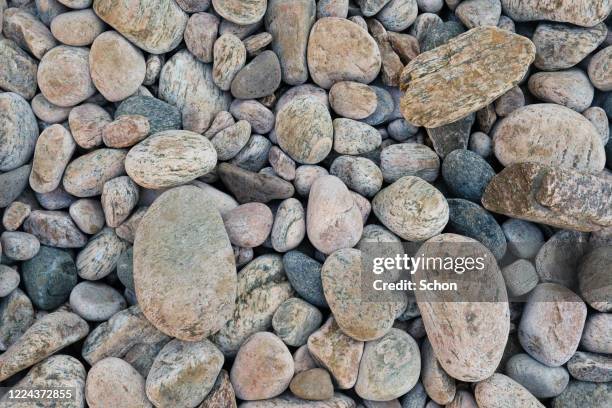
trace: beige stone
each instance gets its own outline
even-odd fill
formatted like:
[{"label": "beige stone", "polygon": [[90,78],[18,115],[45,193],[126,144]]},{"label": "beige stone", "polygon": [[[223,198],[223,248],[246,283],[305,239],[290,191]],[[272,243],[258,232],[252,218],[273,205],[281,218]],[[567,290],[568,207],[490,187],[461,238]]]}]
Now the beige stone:
[{"label": "beige stone", "polygon": [[69,131],[61,125],[57,124],[45,129],[40,135],[37,141],[32,164],[32,170],[29,181],[33,190],[39,193],[47,193],[56,189],[60,184],[65,169],[69,162],[76,147],[76,145]]}]

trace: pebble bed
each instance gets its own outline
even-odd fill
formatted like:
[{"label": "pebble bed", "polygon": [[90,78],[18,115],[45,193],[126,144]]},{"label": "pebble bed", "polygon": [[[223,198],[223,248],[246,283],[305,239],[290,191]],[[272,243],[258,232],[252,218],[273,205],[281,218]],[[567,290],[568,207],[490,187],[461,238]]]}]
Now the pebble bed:
[{"label": "pebble bed", "polygon": [[[612,406],[612,146],[609,119],[612,115],[612,2],[603,0],[95,0],[0,0],[0,386],[7,390],[71,389],[71,399],[17,402],[10,391],[0,397],[0,407],[179,408],[603,408]],[[385,302],[367,302],[360,297],[362,251],[374,242],[399,247],[405,242],[422,243],[421,250],[439,254],[447,246],[466,241],[490,259],[485,283],[503,300],[495,302],[414,301],[401,296]]]}]

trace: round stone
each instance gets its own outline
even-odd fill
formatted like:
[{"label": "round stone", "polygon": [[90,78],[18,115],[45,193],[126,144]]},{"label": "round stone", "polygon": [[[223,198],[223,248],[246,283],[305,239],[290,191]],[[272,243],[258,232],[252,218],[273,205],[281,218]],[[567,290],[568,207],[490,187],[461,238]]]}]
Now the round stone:
[{"label": "round stone", "polygon": [[91,77],[96,88],[109,101],[113,102],[122,100],[135,93],[145,78],[146,67],[144,57],[141,51],[116,32],[112,31],[107,31],[96,38],[93,43],[89,55],[89,62]]},{"label": "round stone", "polygon": [[102,130],[112,119],[111,115],[103,108],[92,103],[87,103],[75,107],[70,111],[68,119],[71,133],[77,144],[84,149],[89,149],[102,144]]},{"label": "round stone", "polygon": [[60,107],[51,103],[42,94],[38,94],[32,99],[31,104],[32,110],[36,116],[38,118],[44,122],[52,124],[63,122],[68,119],[71,108],[69,107]]},{"label": "round stone", "polygon": [[333,397],[334,393],[334,390],[330,375],[326,370],[319,368],[314,368],[297,373],[290,384],[290,389],[293,394],[299,398],[305,399],[311,401],[316,401],[327,400]]},{"label": "round stone", "polygon": [[272,326],[275,332],[284,343],[290,346],[298,347],[304,345],[310,335],[320,327],[323,319],[321,312],[315,307],[299,298],[290,298],[280,305],[274,314],[272,321]]},{"label": "round stone", "polygon": [[61,45],[54,48],[47,52],[42,58],[38,68],[37,77],[38,84],[42,93],[48,101],[61,107],[67,107],[74,106],[94,95],[96,89],[92,81],[90,74],[89,56],[90,52],[87,48],[81,48]]},{"label": "round stone", "polygon": [[144,139],[149,134],[150,128],[149,120],[145,117],[141,115],[123,115],[116,118],[113,122],[109,123],[102,128],[102,140],[106,146],[116,148],[125,148],[130,147]]},{"label": "round stone", "polygon": [[0,237],[0,246],[2,249],[3,255],[13,260],[22,261],[33,258],[38,252],[40,248],[40,241],[33,235],[25,232],[15,231],[4,231]]},{"label": "round stone", "polygon": [[[139,224],[134,244],[134,283],[139,304],[148,320],[163,332],[186,341],[201,340],[218,331],[232,316],[236,294],[236,272],[233,251],[218,210],[203,191],[194,186],[185,186],[169,190],[161,195],[151,206]],[[208,299],[205,304],[196,299]],[[202,204],[194,207],[195,201]]]},{"label": "round stone", "polygon": [[294,160],[300,163],[313,164],[321,162],[331,152],[333,141],[333,124],[329,112],[325,106],[306,96],[295,98],[284,106],[277,114],[275,130],[280,147]]},{"label": "round stone", "polygon": [[307,51],[308,65],[311,77],[316,84],[328,90],[334,83],[342,81],[354,81],[367,84],[373,81],[379,73],[381,66],[381,55],[375,40],[360,26],[348,20],[334,17],[328,17],[317,20],[311,31]]},{"label": "round stone", "polygon": [[586,74],[581,69],[571,69],[566,71],[544,72],[539,72],[531,75],[528,82],[529,90],[535,97],[545,102],[554,103],[565,106],[578,112],[582,112],[590,106],[592,102],[594,94],[594,89]]},{"label": "round stone", "polygon": [[440,165],[440,160],[437,154],[431,149],[425,145],[414,143],[401,143],[390,145],[382,149],[380,156],[380,167],[385,181],[389,183],[393,183],[405,176],[416,176],[430,183],[435,181],[438,177]]},{"label": "round stone", "polygon": [[93,408],[97,408],[108,407],[108,408],[133,407],[149,408],[152,407],[145,394],[145,380],[141,374],[131,365],[127,362],[119,358],[113,357],[108,357],[99,361],[92,366],[87,375],[86,390],[86,397],[88,405]]},{"label": "round stone", "polygon": [[238,398],[245,400],[258,400],[272,398],[279,395],[286,390],[290,383],[294,373],[294,366],[293,359],[286,345],[274,334],[267,332],[260,332],[254,334],[243,343],[236,356],[230,374],[231,381]]},{"label": "round stone", "polygon": [[379,167],[372,161],[364,157],[340,156],[333,161],[330,170],[330,174],[339,178],[344,182],[349,189],[366,197],[372,197],[381,189],[383,182],[383,176]]},{"label": "round stone", "polygon": [[253,248],[262,245],[269,235],[271,231],[273,222],[273,213],[267,205],[260,203],[248,203],[239,206],[225,213],[223,216],[224,225],[231,243],[240,247]]},{"label": "round stone", "polygon": [[121,310],[125,309],[127,305],[125,300],[122,295],[110,286],[103,283],[84,281],[75,286],[70,294],[70,305],[73,311],[86,320],[91,321],[105,321]]},{"label": "round stone", "polygon": [[422,241],[438,234],[443,230],[449,220],[449,209],[447,201],[439,191],[421,178],[410,176],[405,176],[380,191],[373,199],[372,206],[374,213],[385,226],[405,240],[414,241]]},{"label": "round stone", "polygon": [[377,96],[373,89],[367,85],[358,82],[346,81],[334,83],[329,92],[329,102],[333,110],[339,115],[346,118],[359,120],[364,119],[373,114],[377,106]]},{"label": "round stone", "polygon": [[96,234],[105,226],[105,219],[102,207],[99,201],[92,199],[81,199],[74,202],[70,205],[69,212],[70,216],[81,231],[87,234]]},{"label": "round stone", "polygon": [[338,118],[333,120],[334,134],[334,142],[333,147],[336,152],[341,154],[356,155],[370,152],[378,148],[382,144],[381,135],[377,129],[367,124],[350,119]]}]

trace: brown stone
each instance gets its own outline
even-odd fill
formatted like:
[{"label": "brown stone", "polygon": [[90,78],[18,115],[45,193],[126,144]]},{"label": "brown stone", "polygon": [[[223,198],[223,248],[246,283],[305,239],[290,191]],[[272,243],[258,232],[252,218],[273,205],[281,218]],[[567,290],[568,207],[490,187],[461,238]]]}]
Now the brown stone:
[{"label": "brown stone", "polygon": [[122,148],[131,147],[148,136],[150,128],[149,121],[146,117],[139,115],[122,115],[110,123],[109,123],[102,128],[102,139],[107,147]]},{"label": "brown stone", "polygon": [[37,72],[38,66],[37,61],[24,51],[13,41],[5,38],[0,38],[0,88],[6,91],[13,92],[24,98],[29,100],[36,94],[37,84]]},{"label": "brown stone", "polygon": [[248,56],[253,57],[259,55],[267,46],[271,44],[273,38],[271,34],[266,32],[262,32],[248,37],[243,40],[244,45]]},{"label": "brown stone", "polygon": [[198,408],[216,408],[220,407],[229,408],[237,408],[235,393],[228,374],[225,370],[222,369],[212,389]]},{"label": "brown stone", "polygon": [[612,69],[610,68],[612,65],[612,46],[608,46],[593,56],[588,65],[588,74],[591,81],[596,88],[602,91],[612,91]]},{"label": "brown stone", "polygon": [[102,144],[102,130],[106,125],[112,121],[111,115],[103,108],[92,103],[86,103],[72,108],[68,117],[69,125],[72,135],[79,146],[85,149],[89,149]]},{"label": "brown stone", "polygon": [[418,41],[415,37],[408,34],[397,33],[392,31],[387,32],[387,37],[391,45],[400,58],[403,63],[407,64],[415,58],[420,54],[420,46]]},{"label": "brown stone", "polygon": [[329,102],[333,110],[339,115],[346,118],[358,120],[364,119],[373,114],[376,109],[378,102],[376,94],[372,88],[367,85],[356,82],[348,81],[334,83],[329,92]]},{"label": "brown stone", "polygon": [[229,91],[231,87],[231,83],[235,76],[245,64],[247,55],[245,46],[239,38],[232,34],[224,34],[215,41],[213,50],[214,60],[212,75],[215,83],[219,88],[225,91]]},{"label": "brown stone", "polygon": [[248,203],[239,206],[227,212],[223,216],[224,224],[230,240],[233,244],[240,247],[253,248],[262,245],[270,233],[272,227],[273,219],[272,211],[267,205],[260,203]]},{"label": "brown stone", "polygon": [[229,21],[239,25],[247,25],[256,23],[262,19],[266,11],[267,4],[267,0],[212,0],[213,7],[218,14]]},{"label": "brown stone", "polygon": [[513,20],[519,22],[523,21],[546,20],[569,23],[580,26],[591,27],[604,20],[610,13],[612,6],[608,1],[596,0],[576,0],[569,2],[562,1],[552,4],[538,0],[501,0],[504,12],[508,16]]},{"label": "brown stone", "polygon": [[93,6],[95,13],[103,20],[141,49],[154,54],[163,54],[177,47],[182,40],[188,16],[173,0],[130,0],[126,1],[112,0],[95,0]]},{"label": "brown stone", "polygon": [[189,51],[198,59],[203,62],[208,63],[213,62],[213,48],[217,36],[219,24],[219,18],[213,14],[205,13],[195,13],[189,19],[184,34],[184,41]]},{"label": "brown stone", "polygon": [[27,50],[38,59],[41,59],[46,52],[56,46],[57,42],[47,27],[39,20],[35,16],[20,8],[12,8],[5,9],[3,18],[4,22],[2,30],[5,36],[14,41],[22,48]]},{"label": "brown stone", "polygon": [[544,405],[539,402],[529,391],[517,382],[510,378],[502,374],[496,373],[489,378],[476,384],[475,391],[475,398],[479,408],[521,407],[522,408],[544,408]]},{"label": "brown stone", "polygon": [[293,196],[295,190],[292,184],[278,177],[249,171],[228,163],[220,163],[217,169],[220,179],[228,189],[236,198],[240,203],[255,202],[260,202],[265,203],[272,200],[289,198]]},{"label": "brown stone", "polygon": [[330,375],[326,370],[319,368],[315,368],[301,372],[294,377],[290,384],[290,390],[297,397],[308,400],[326,400],[332,398],[334,393],[334,390]]},{"label": "brown stone", "polygon": [[378,76],[381,66],[381,55],[376,42],[364,29],[349,20],[332,17],[327,17],[317,21],[311,30],[307,53],[309,71],[314,82],[323,88],[328,89],[336,82],[343,81],[354,81],[368,84]]},{"label": "brown stone", "polygon": [[94,95],[96,88],[95,88],[90,75],[89,56],[89,52],[88,48],[73,47],[61,45],[52,49],[45,54],[41,60],[37,74],[38,84],[44,97],[54,104],[63,107],[68,107],[76,105]]},{"label": "brown stone", "polygon": [[106,181],[119,176],[125,174],[124,161],[126,157],[126,151],[117,149],[108,149],[104,148],[93,151],[74,160],[68,165],[64,173],[63,180],[63,187],[69,193],[76,196],[85,198],[95,196],[102,193],[102,189]]},{"label": "brown stone", "polygon": [[456,381],[445,372],[435,354],[431,344],[426,337],[421,346],[421,362],[422,366],[421,373],[421,380],[428,396],[435,402],[442,405],[449,404],[454,398],[456,391]]},{"label": "brown stone", "polygon": [[144,80],[146,71],[145,59],[141,51],[116,32],[112,31],[107,31],[96,38],[91,46],[89,57],[90,74],[94,84],[100,93],[109,101],[114,102],[123,100],[136,92]]},{"label": "brown stone", "polygon": [[399,86],[399,78],[404,66],[400,58],[396,53],[392,46],[390,41],[388,38],[386,28],[376,19],[368,19],[367,22],[369,31],[377,43],[381,56],[382,63],[381,70],[381,80],[386,85],[395,87]]},{"label": "brown stone", "polygon": [[484,207],[491,211],[513,217],[563,228],[588,232],[612,225],[612,210],[609,205],[609,197],[612,192],[612,182],[603,178],[571,170],[534,163],[518,163],[508,167],[494,177],[486,188],[482,201]]},{"label": "brown stone", "polygon": [[45,129],[40,135],[37,141],[32,164],[32,170],[29,180],[31,188],[38,193],[47,193],[56,189],[60,184],[65,169],[71,158],[76,146],[71,134],[62,125],[56,124]]},{"label": "brown stone", "polygon": [[88,372],[86,386],[86,397],[89,407],[94,408],[119,408],[124,406],[128,406],[136,408],[148,408],[152,407],[145,393],[145,380],[141,374],[128,363],[121,359],[114,357],[108,357],[94,364]]},{"label": "brown stone", "polygon": [[84,10],[78,10],[60,14],[52,20],[50,28],[53,35],[56,38],[63,44],[73,46],[86,46],[92,44],[97,36],[103,33],[106,27],[103,21],[94,13],[92,9],[86,9]]},{"label": "brown stone", "polygon": [[31,209],[31,205],[17,201],[13,201],[5,210],[2,219],[2,224],[7,231],[14,231],[18,229],[26,218],[30,215]]},{"label": "brown stone", "polygon": [[419,126],[433,128],[454,122],[484,107],[512,88],[522,79],[535,56],[535,46],[526,38],[492,26],[475,28],[430,51],[421,54],[405,67],[400,77],[400,89],[406,93],[401,102],[401,109],[404,116],[409,122]]},{"label": "brown stone", "polygon": [[85,235],[77,228],[67,213],[60,211],[52,211],[36,210],[31,213],[24,223],[24,231],[32,234],[38,238],[41,244],[51,246],[62,248],[79,248],[85,246],[87,239]]}]

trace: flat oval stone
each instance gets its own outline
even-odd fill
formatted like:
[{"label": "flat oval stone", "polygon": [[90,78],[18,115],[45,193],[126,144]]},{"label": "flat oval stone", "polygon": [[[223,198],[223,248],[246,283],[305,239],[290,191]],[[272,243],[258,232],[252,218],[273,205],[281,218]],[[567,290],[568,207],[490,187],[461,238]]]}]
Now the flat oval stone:
[{"label": "flat oval stone", "polygon": [[[496,369],[502,357],[509,332],[510,316],[503,277],[490,251],[480,243],[467,237],[453,234],[443,234],[429,240],[421,246],[418,252],[426,258],[450,256],[465,256],[484,259],[485,266],[482,270],[474,269],[467,271],[468,282],[458,283],[460,289],[451,293],[416,290],[416,298],[431,345],[439,363],[449,375],[459,380],[474,382],[489,377]],[[416,269],[415,281],[425,280],[431,282],[445,274],[443,269],[429,269],[421,266]],[[448,335],[450,330],[457,335]]]},{"label": "flat oval stone", "polygon": [[[182,50],[174,54],[164,65],[159,76],[159,97],[170,104],[175,106],[181,110],[182,115],[183,129],[200,133],[206,130],[218,112],[228,110],[230,103],[230,94],[219,89],[213,81],[212,66],[208,64],[204,64],[198,60],[187,50]],[[197,88],[192,85],[198,83]]]},{"label": "flat oval stone", "polygon": [[546,72],[539,72],[532,75],[529,79],[529,91],[537,98],[545,102],[555,103],[569,108],[579,112],[586,110],[591,104],[594,94],[594,89],[585,73],[579,69],[571,69],[566,71]]},{"label": "flat oval stone", "polygon": [[207,63],[213,62],[213,51],[214,43],[217,38],[218,30],[220,21],[218,17],[209,13],[194,13],[189,19],[186,26],[184,34],[184,39],[187,49],[201,61]]},{"label": "flat oval stone", "polygon": [[283,256],[283,265],[288,279],[294,289],[303,299],[316,306],[328,308],[327,301],[325,297],[321,279],[321,269],[322,265],[317,261],[298,251],[290,251]]},{"label": "flat oval stone", "polygon": [[372,202],[372,208],[374,213],[385,226],[405,240],[416,241],[422,241],[440,233],[447,224],[449,215],[448,205],[443,195],[431,185],[420,178],[412,176],[405,176],[380,191],[374,198]]},{"label": "flat oval stone", "polygon": [[234,100],[230,106],[230,110],[229,111],[234,118],[239,121],[242,120],[249,122],[254,133],[262,134],[267,134],[274,128],[275,122],[275,115],[266,106],[255,100]]},{"label": "flat oval stone", "polygon": [[303,240],[306,234],[306,215],[301,202],[294,198],[290,198],[283,201],[279,206],[275,215],[271,233],[271,239],[272,247],[278,252],[287,252],[297,247]]},{"label": "flat oval stone", "polygon": [[62,248],[78,248],[83,247],[86,243],[87,238],[76,226],[73,222],[68,213],[60,211],[54,211],[34,210],[24,223],[24,231],[32,234],[38,238],[41,244]]},{"label": "flat oval stone", "polygon": [[18,272],[12,268],[5,265],[0,265],[0,297],[4,297],[8,296],[11,292],[19,286],[20,280],[20,276]]},{"label": "flat oval stone", "polygon": [[599,46],[606,39],[607,28],[603,22],[588,28],[577,27],[563,24],[540,23],[533,34],[532,40],[536,47],[536,56],[534,64],[537,68],[544,70],[553,70],[569,68],[577,64],[585,58]]},{"label": "flat oval stone", "polygon": [[600,382],[608,382],[612,377],[612,359],[608,356],[592,353],[577,351],[568,362],[567,366],[569,371],[573,377],[581,381]]},{"label": "flat oval stone", "polygon": [[308,351],[317,364],[328,370],[332,376],[339,389],[351,389],[355,384],[358,377],[359,363],[362,357],[364,348],[364,342],[355,340],[344,334],[332,316],[331,316],[323,326],[309,337],[308,342]]},{"label": "flat oval stone", "polygon": [[[212,204],[195,207],[191,204],[195,202],[209,203],[207,195],[196,187],[184,186],[164,192],[151,206],[139,224],[134,245],[134,280],[137,297],[144,313],[151,322],[163,332],[178,338],[190,341],[201,340],[218,331],[232,315],[236,293],[236,278],[233,252],[219,213]],[[194,301],[201,298],[209,299],[205,304]],[[175,239],[176,234],[181,236],[180,240]],[[189,265],[185,264],[185,260],[189,260]]]},{"label": "flat oval stone", "polygon": [[440,160],[437,154],[431,149],[425,145],[414,143],[400,143],[398,144],[393,144],[382,149],[380,156],[380,166],[384,180],[388,183],[393,183],[401,178],[405,176],[414,176],[419,177],[428,182],[434,182],[438,176],[440,165]]},{"label": "flat oval stone", "polygon": [[0,357],[0,381],[3,381],[17,373],[43,360],[47,357],[85,337],[89,331],[88,323],[77,315],[69,312],[59,311],[44,316],[39,319],[21,336],[19,340],[8,348]]},{"label": "flat oval stone", "polygon": [[40,246],[39,240],[34,235],[19,231],[4,231],[0,236],[0,242],[2,249],[3,255],[12,260],[22,261],[30,259],[38,253]]},{"label": "flat oval stone", "polygon": [[294,160],[300,163],[311,164],[319,163],[330,153],[333,142],[333,124],[329,112],[325,106],[305,95],[294,99],[283,107],[277,114],[275,129],[279,145]]},{"label": "flat oval stone", "polygon": [[213,337],[213,341],[219,346],[226,356],[233,356],[250,335],[271,328],[272,319],[275,312],[282,303],[293,295],[293,291],[286,279],[281,259],[277,254],[267,254],[256,258],[243,267],[238,276],[238,283],[237,304],[233,316],[221,330]]},{"label": "flat oval stone", "polygon": [[501,0],[504,12],[508,16],[515,21],[521,22],[523,21],[546,20],[569,23],[580,26],[591,27],[604,20],[610,13],[611,6],[609,2],[597,0],[577,0],[570,3],[560,3],[554,7],[544,4],[537,0]]},{"label": "flat oval stone", "polygon": [[223,219],[226,231],[230,240],[233,244],[241,247],[252,248],[262,245],[269,235],[271,231],[273,222],[273,213],[267,205],[260,203],[247,203],[230,210],[223,215]]},{"label": "flat oval stone", "polygon": [[59,40],[62,44],[73,46],[86,46],[92,44],[97,37],[105,31],[105,23],[96,15],[92,9],[83,9],[60,14],[51,21],[50,29],[53,36]]},{"label": "flat oval stone", "polygon": [[373,302],[361,299],[362,266],[362,252],[356,249],[346,248],[332,253],[326,260],[321,271],[321,278],[326,299],[337,323],[344,333],[356,340],[367,341],[378,339],[388,333],[401,306],[399,301]]},{"label": "flat oval stone", "polygon": [[102,283],[84,281],[75,286],[70,295],[70,306],[78,315],[89,321],[105,321],[118,312],[126,308],[126,302],[122,295],[112,287]]},{"label": "flat oval stone", "polygon": [[[5,172],[16,169],[30,160],[34,151],[38,134],[38,124],[30,106],[27,101],[17,93],[9,92],[3,92],[0,96],[0,171]],[[0,206],[1,207],[7,206],[10,202]]]},{"label": "flat oval stone", "polygon": [[254,99],[263,97],[274,93],[280,85],[281,81],[281,68],[278,58],[274,52],[268,50],[261,53],[252,60],[238,72],[231,83],[231,92],[234,97],[240,99]]},{"label": "flat oval stone", "polygon": [[296,396],[311,401],[327,400],[333,397],[334,393],[334,390],[330,375],[326,370],[319,368],[314,368],[296,374],[290,384],[290,391]]},{"label": "flat oval stone", "polygon": [[98,280],[103,278],[110,274],[116,267],[117,261],[122,252],[127,249],[127,244],[116,235],[113,229],[107,227],[90,239],[85,247],[78,254],[76,258],[76,264],[79,276],[84,279],[91,280]]},{"label": "flat oval stone", "polygon": [[473,201],[479,203],[487,185],[495,175],[493,168],[480,156],[468,150],[458,149],[453,151],[445,157],[442,166],[442,175],[445,182],[453,194],[457,197]]},{"label": "flat oval stone", "polygon": [[377,106],[377,96],[373,89],[367,85],[358,82],[348,81],[334,83],[329,92],[329,102],[333,110],[339,115],[346,118],[359,120],[364,119],[373,114]]},{"label": "flat oval stone", "polygon": [[420,351],[416,341],[408,334],[402,330],[393,328],[382,338],[366,343],[360,365],[358,378],[355,387],[356,392],[361,398],[378,401],[388,401],[403,395],[415,386],[419,378],[421,367]]},{"label": "flat oval stone", "polygon": [[549,367],[539,362],[526,354],[522,353],[511,357],[506,364],[505,372],[512,379],[523,386],[537,398],[551,398],[557,396],[566,388],[570,378],[567,370],[563,367]]},{"label": "flat oval stone", "polygon": [[122,102],[117,108],[115,112],[115,118],[119,118],[124,115],[139,115],[148,119],[149,123],[149,135],[168,130],[173,130],[181,128],[182,119],[180,111],[175,107],[156,98],[147,96],[136,95],[130,97]]},{"label": "flat oval stone", "polygon": [[340,179],[334,176],[324,176],[317,179],[312,185],[307,208],[307,234],[310,241],[317,249],[326,254],[330,254],[339,248],[352,248],[359,240],[362,233],[363,225],[360,212],[353,198],[344,184]]},{"label": "flat oval stone", "polygon": [[479,408],[496,408],[502,406],[510,401],[518,407],[531,408],[544,408],[544,405],[539,402],[527,389],[510,378],[502,374],[496,373],[485,380],[478,383],[475,389],[475,397]]},{"label": "flat oval stone", "polygon": [[301,299],[297,298],[290,298],[280,305],[274,314],[272,321],[272,327],[279,338],[286,344],[290,346],[298,347],[306,344],[308,337],[321,326],[323,316],[317,308]]},{"label": "flat oval stone", "polygon": [[172,0],[130,0],[126,2],[114,0],[95,0],[93,6],[95,13],[103,20],[141,49],[153,54],[163,54],[177,47],[183,38],[183,33],[189,16]]},{"label": "flat oval stone", "polygon": [[600,406],[604,406],[612,397],[612,385],[609,383],[596,383],[571,380],[564,392],[554,399],[551,406],[554,408],[572,408],[578,406],[591,406],[595,407]]},{"label": "flat oval stone", "polygon": [[[608,312],[612,311],[612,302],[610,299],[610,291],[612,288],[612,281],[610,278],[610,274],[606,272],[609,267],[609,263],[612,259],[612,255],[609,246],[604,246],[593,250],[581,258],[579,267],[577,272],[580,291],[582,297],[590,306],[599,311],[604,312]],[[569,244],[575,244],[575,241],[570,240]]]},{"label": "flat oval stone", "polygon": [[166,344],[155,358],[146,380],[146,394],[150,401],[157,406],[174,406],[196,407],[212,389],[224,363],[224,356],[214,344],[205,339],[195,342],[190,342],[174,339]]},{"label": "flat oval stone", "polygon": [[112,31],[107,31],[96,38],[91,46],[89,57],[89,64],[92,81],[100,93],[109,101],[113,102],[123,100],[136,92],[144,80],[146,71],[145,59],[141,51],[116,32]]},{"label": "flat oval stone", "polygon": [[238,25],[246,25],[253,24],[261,20],[266,12],[267,0],[212,0],[212,4],[216,12],[224,18]]},{"label": "flat oval stone", "polygon": [[251,127],[248,121],[242,120],[218,132],[211,140],[212,143],[217,153],[218,161],[226,161],[235,157],[249,141],[251,134]]},{"label": "flat oval stone", "polygon": [[456,15],[467,28],[472,28],[480,26],[497,26],[502,10],[501,3],[497,0],[469,0],[462,2],[456,7],[455,12]]},{"label": "flat oval stone", "polygon": [[541,283],[531,293],[523,312],[518,331],[520,343],[528,354],[537,360],[551,367],[561,366],[568,361],[577,349],[586,319],[586,305],[578,296],[568,289],[560,285],[552,283]]},{"label": "flat oval stone", "polygon": [[114,357],[109,357],[99,361],[92,366],[87,375],[86,390],[86,397],[88,405],[93,408],[129,406],[143,408],[148,408],[152,407],[145,393],[145,380],[141,374],[131,365],[122,359]]},{"label": "flat oval stone", "polygon": [[417,0],[390,0],[376,16],[376,20],[377,18],[387,31],[400,32],[406,30],[409,26],[413,24],[417,17],[418,9]]},{"label": "flat oval stone", "polygon": [[69,162],[76,147],[73,137],[68,130],[61,125],[57,124],[49,127],[42,131],[37,141],[32,164],[32,171],[29,178],[30,184],[33,190],[39,193],[47,193],[56,189],[60,184],[65,169]]},{"label": "flat oval stone", "polygon": [[56,308],[67,300],[72,289],[77,283],[77,271],[74,261],[68,252],[55,248],[42,246],[35,257],[27,261],[22,264],[22,277],[25,289],[33,303],[39,308],[45,310],[51,310]]},{"label": "flat oval stone", "polygon": [[292,184],[278,177],[270,175],[255,173],[227,163],[220,163],[217,169],[220,179],[228,189],[236,198],[240,203],[255,202],[261,202],[265,203],[277,199],[284,199],[292,197],[295,191]]},{"label": "flat oval stone", "polygon": [[364,123],[355,120],[343,118],[338,118],[333,120],[334,134],[334,139],[333,148],[337,153],[351,155],[357,155],[370,152],[378,148],[382,142],[381,135],[376,128]]},{"label": "flat oval stone", "polygon": [[64,122],[68,117],[72,108],[60,107],[51,103],[40,93],[32,99],[31,104],[32,110],[36,117],[46,123],[51,124]]},{"label": "flat oval stone", "polygon": [[322,88],[329,89],[335,82],[346,81],[354,81],[368,84],[375,79],[381,68],[381,55],[377,44],[367,31],[349,20],[332,17],[326,17],[318,20],[311,29],[307,52],[308,66],[313,81]]},{"label": "flat oval stone", "polygon": [[[233,364],[230,374],[231,381],[238,398],[245,400],[257,400],[276,397],[286,390],[294,374],[294,368],[293,359],[286,345],[274,334],[267,332],[260,332],[254,334],[240,347]],[[257,381],[252,380],[257,377]]]},{"label": "flat oval stone", "polygon": [[96,90],[93,83],[90,74],[89,57],[90,51],[86,48],[66,46],[62,45],[54,48],[45,54],[41,60],[37,74],[38,84],[43,95],[52,103],[61,107],[67,107],[74,106],[94,95]]},{"label": "flat oval stone", "polygon": [[[74,357],[66,355],[59,354],[50,357],[37,364],[18,382],[14,386],[14,390],[23,389],[64,389],[71,388],[72,390],[69,404],[75,404],[72,406],[83,406],[85,402],[85,380],[87,373],[82,363]],[[10,393],[6,393],[0,401],[0,407],[7,408],[14,406],[14,402],[9,397]]]},{"label": "flat oval stone", "polygon": [[330,169],[330,174],[341,179],[349,189],[366,197],[372,197],[381,189],[383,182],[383,176],[379,167],[372,161],[364,157],[340,156],[332,162]]},{"label": "flat oval stone", "polygon": [[30,215],[31,211],[31,205],[17,201],[14,201],[5,209],[2,218],[2,224],[7,231],[14,231],[18,229],[22,224],[25,219]]},{"label": "flat oval stone", "polygon": [[175,186],[189,182],[212,171],[217,162],[217,154],[212,143],[200,135],[186,130],[169,130],[152,135],[132,148],[128,153],[125,160],[125,169],[129,176],[139,185],[146,188],[157,189]]},{"label": "flat oval stone", "polygon": [[612,90],[612,75],[609,68],[612,63],[612,46],[608,46],[593,56],[588,65],[588,74],[591,82],[596,88],[602,91],[608,91]]},{"label": "flat oval stone", "polygon": [[213,73],[213,80],[217,86],[223,90],[228,91],[235,76],[238,72],[245,64],[247,55],[245,46],[239,38],[232,34],[224,34],[215,41],[213,51],[214,56]]},{"label": "flat oval stone", "polygon": [[306,52],[310,30],[315,20],[315,0],[270,0],[268,6],[265,19],[266,30],[272,35],[272,48],[279,58],[282,72],[282,80],[289,85],[298,85],[308,81],[308,71],[306,57]]},{"label": "flat oval stone", "polygon": [[4,38],[0,40],[0,60],[2,67],[0,71],[0,87],[4,90],[15,93],[28,100],[35,96],[37,85],[36,77],[38,66],[37,61],[19,47],[16,43],[11,40]]},{"label": "flat oval stone", "polygon": [[91,152],[79,157],[68,164],[64,173],[62,183],[65,190],[72,195],[79,197],[91,197],[101,194],[105,183],[109,180],[125,174],[124,161],[126,157],[126,150],[110,149],[103,148]]},{"label": "flat oval stone", "polygon": [[543,164],[577,169],[587,172],[596,173],[602,170],[605,164],[605,154],[597,129],[583,116],[567,108],[553,104],[536,104],[526,106],[515,111],[500,121],[493,132],[493,136],[495,155],[505,167],[515,163],[529,161]]},{"label": "flat oval stone", "polygon": [[109,123],[102,128],[102,140],[106,146],[116,148],[125,148],[130,147],[144,139],[149,134],[150,128],[149,120],[145,117],[141,115],[123,115],[116,118],[113,122]]},{"label": "flat oval stone", "polygon": [[18,288],[16,288],[9,294],[0,301],[0,350],[4,351],[17,341],[32,324],[34,320],[34,309],[30,300],[27,295]]},{"label": "flat oval stone", "polygon": [[454,122],[484,107],[515,86],[523,78],[535,56],[535,46],[526,38],[494,27],[487,26],[475,28],[430,51],[421,54],[405,67],[400,78],[400,89],[405,92],[401,102],[402,113],[409,122],[419,126],[434,128]]}]

